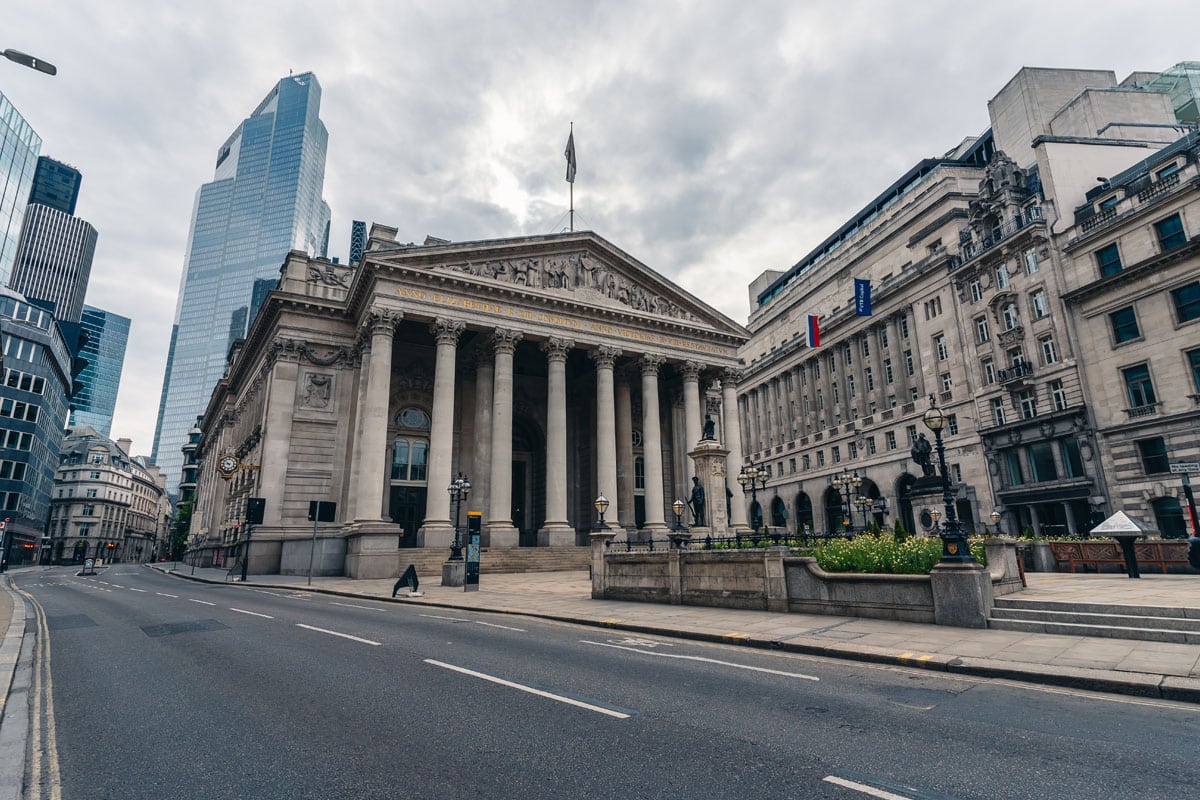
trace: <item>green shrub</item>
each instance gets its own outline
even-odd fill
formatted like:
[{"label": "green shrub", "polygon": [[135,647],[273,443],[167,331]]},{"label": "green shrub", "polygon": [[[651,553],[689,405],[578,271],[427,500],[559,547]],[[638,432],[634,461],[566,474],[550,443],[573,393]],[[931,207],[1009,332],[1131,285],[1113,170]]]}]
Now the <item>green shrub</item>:
[{"label": "green shrub", "polygon": [[[894,535],[870,535],[864,534],[848,540],[835,540],[814,549],[812,555],[822,569],[828,572],[846,572],[892,574],[927,574],[940,561],[942,553],[942,540],[937,537],[906,537],[902,539]],[[987,564],[982,539],[970,541],[971,554],[982,564]]]},{"label": "green shrub", "polygon": [[905,541],[910,535],[906,529],[901,519],[897,518],[894,528],[893,535],[897,541]]}]

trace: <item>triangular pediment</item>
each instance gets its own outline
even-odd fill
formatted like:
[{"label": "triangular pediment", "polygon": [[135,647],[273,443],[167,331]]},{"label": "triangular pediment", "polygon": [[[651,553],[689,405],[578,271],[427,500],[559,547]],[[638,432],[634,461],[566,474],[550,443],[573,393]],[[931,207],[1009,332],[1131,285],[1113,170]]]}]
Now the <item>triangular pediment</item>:
[{"label": "triangular pediment", "polygon": [[415,267],[435,273],[451,273],[458,279],[479,283],[481,289],[490,286],[578,305],[643,316],[649,320],[671,321],[736,337],[749,338],[748,330],[599,236],[587,231],[567,234],[420,246],[385,247],[366,253],[367,261],[399,267]]}]

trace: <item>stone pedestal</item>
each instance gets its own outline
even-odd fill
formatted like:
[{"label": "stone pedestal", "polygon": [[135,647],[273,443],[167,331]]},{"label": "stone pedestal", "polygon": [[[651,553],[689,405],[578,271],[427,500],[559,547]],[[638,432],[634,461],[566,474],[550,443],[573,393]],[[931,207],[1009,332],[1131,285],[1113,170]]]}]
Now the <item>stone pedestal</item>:
[{"label": "stone pedestal", "polygon": [[575,530],[568,525],[548,525],[538,530],[538,547],[559,547],[574,546],[576,542]]},{"label": "stone pedestal", "polygon": [[705,493],[706,507],[704,525],[693,528],[692,533],[694,538],[703,538],[703,534],[715,537],[724,537],[730,535],[726,506],[726,458],[730,452],[717,441],[701,439],[688,454],[695,464],[696,474]]},{"label": "stone pedestal", "polygon": [[911,506],[914,519],[917,523],[918,529],[908,533],[918,535],[933,535],[931,531],[925,529],[920,522],[921,512],[927,509],[931,511],[935,510],[942,515],[941,522],[945,520],[945,510],[943,498],[943,490],[941,478],[935,475],[918,478],[912,486],[910,493]]},{"label": "stone pedestal", "polygon": [[463,560],[449,560],[443,563],[441,586],[463,586],[465,582],[465,572],[466,562],[464,558]]},{"label": "stone pedestal", "polygon": [[487,526],[485,532],[488,539],[487,547],[492,548],[516,548],[519,544],[519,530],[510,523],[497,523]]},{"label": "stone pedestal", "polygon": [[962,564],[940,564],[931,571],[931,586],[933,595],[935,623],[941,625],[974,628],[986,628],[993,604],[993,593],[989,572],[977,563]]},{"label": "stone pedestal", "polygon": [[607,586],[605,563],[606,545],[617,535],[615,530],[607,528],[592,531],[590,535],[592,554],[591,576],[592,580],[592,599],[604,599],[606,594]]},{"label": "stone pedestal", "polygon": [[430,522],[423,525],[418,531],[418,547],[429,549],[442,549],[449,550],[453,540],[454,532],[452,525],[446,522]]}]

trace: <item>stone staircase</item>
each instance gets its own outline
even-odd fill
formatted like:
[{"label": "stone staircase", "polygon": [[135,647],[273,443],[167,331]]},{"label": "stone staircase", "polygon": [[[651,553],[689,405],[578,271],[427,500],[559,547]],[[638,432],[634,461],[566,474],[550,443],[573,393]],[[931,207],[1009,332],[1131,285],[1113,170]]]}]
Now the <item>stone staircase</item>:
[{"label": "stone staircase", "polygon": [[1128,639],[1200,645],[1200,609],[1068,602],[1036,601],[999,597],[996,601],[987,625],[994,629],[1065,635]]},{"label": "stone staircase", "polygon": [[[480,569],[482,574],[587,570],[591,562],[591,547],[563,547],[539,548],[519,548],[483,549],[480,558]],[[449,556],[449,550],[429,550],[413,548],[401,551],[401,569],[413,563],[419,576],[441,576],[443,564]]]}]

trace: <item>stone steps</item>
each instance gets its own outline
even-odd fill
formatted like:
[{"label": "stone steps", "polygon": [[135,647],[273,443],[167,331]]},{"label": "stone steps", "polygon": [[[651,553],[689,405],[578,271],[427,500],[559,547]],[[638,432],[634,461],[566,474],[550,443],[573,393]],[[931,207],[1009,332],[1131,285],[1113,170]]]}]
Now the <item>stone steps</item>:
[{"label": "stone steps", "polygon": [[1200,644],[1200,609],[1065,602],[1044,602],[998,597],[988,625],[994,629],[1066,635],[1129,639],[1190,644]]},{"label": "stone steps", "polygon": [[[564,547],[560,548],[520,548],[484,549],[481,553],[481,573],[486,574],[580,570],[586,570],[591,562],[591,549],[586,547]],[[401,551],[402,570],[410,563],[414,565],[418,574],[424,576],[441,575],[443,563],[449,558],[449,549],[429,550],[413,548]]]}]

